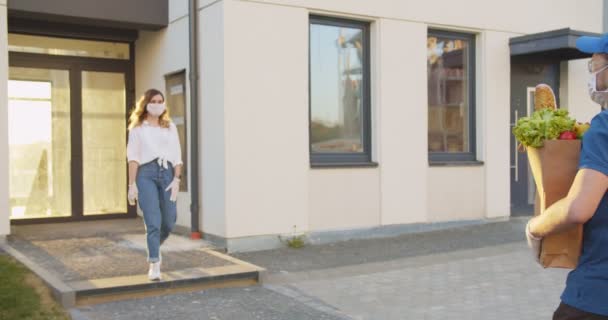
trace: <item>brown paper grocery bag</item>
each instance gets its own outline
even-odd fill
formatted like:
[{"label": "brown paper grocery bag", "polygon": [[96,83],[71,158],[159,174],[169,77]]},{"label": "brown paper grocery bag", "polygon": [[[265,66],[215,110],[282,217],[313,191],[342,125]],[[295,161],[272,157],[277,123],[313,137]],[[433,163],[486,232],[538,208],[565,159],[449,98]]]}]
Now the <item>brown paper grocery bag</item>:
[{"label": "brown paper grocery bag", "polygon": [[[535,215],[539,214],[559,200],[566,197],[577,173],[578,169],[581,145],[581,140],[546,140],[542,148],[527,148],[528,157],[535,183],[538,190],[535,207]],[[567,268],[572,269],[577,266],[582,246],[582,226],[577,226],[576,228],[544,238],[542,242],[540,259],[542,267],[549,268]]]}]

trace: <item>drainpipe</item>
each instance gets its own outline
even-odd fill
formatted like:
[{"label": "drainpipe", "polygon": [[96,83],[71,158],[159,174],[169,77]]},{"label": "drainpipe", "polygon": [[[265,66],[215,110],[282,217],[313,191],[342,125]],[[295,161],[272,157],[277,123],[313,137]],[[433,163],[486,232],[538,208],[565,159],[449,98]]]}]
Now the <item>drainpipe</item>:
[{"label": "drainpipe", "polygon": [[201,239],[201,233],[199,229],[200,206],[199,201],[199,132],[198,101],[198,27],[197,19],[198,13],[198,0],[189,0],[189,58],[190,101],[190,112],[192,121],[191,130],[191,153],[190,170],[192,179],[191,188],[191,239]]}]

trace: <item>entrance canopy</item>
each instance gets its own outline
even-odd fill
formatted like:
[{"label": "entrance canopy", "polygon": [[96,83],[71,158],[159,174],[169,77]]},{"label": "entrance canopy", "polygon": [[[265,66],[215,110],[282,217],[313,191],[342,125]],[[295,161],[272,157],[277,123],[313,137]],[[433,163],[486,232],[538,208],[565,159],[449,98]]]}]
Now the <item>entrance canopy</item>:
[{"label": "entrance canopy", "polygon": [[576,48],[576,40],[582,36],[599,36],[599,34],[573,30],[569,28],[557,30],[533,34],[511,38],[509,42],[511,57],[514,58],[540,59],[547,60],[556,60],[560,61],[587,58],[592,55],[581,52]]}]

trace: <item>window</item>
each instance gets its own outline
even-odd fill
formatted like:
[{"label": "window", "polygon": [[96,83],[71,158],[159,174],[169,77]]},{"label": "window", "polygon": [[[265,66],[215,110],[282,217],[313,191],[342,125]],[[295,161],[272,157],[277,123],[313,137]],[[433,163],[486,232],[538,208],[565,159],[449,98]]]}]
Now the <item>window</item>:
[{"label": "window", "polygon": [[182,71],[165,76],[166,86],[166,103],[170,111],[170,115],[177,129],[179,137],[182,155],[183,166],[182,167],[182,178],[180,184],[180,191],[184,192],[188,191],[187,179],[188,175],[188,154],[186,118],[186,103],[185,82],[186,80],[185,71]]},{"label": "window", "polygon": [[100,41],[85,40],[38,36],[10,33],[8,36],[8,43],[9,51],[52,55],[90,57],[99,58],[114,59],[129,60],[130,56],[130,48],[129,43]]},{"label": "window", "polygon": [[371,160],[370,116],[369,49],[369,24],[365,23],[331,18],[311,17],[310,24],[309,68],[310,138],[311,165],[348,165],[369,164]]},{"label": "window", "polygon": [[471,161],[475,161],[475,77],[474,73],[475,59],[475,44],[473,35],[431,30],[428,35],[427,42],[428,107],[428,149],[430,162]]}]

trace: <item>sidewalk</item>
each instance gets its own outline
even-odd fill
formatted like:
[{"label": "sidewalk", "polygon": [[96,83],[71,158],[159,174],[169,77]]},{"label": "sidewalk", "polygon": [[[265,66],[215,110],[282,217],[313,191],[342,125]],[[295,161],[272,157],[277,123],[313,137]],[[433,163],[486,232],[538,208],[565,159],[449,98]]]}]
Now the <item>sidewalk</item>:
[{"label": "sidewalk", "polygon": [[290,272],[307,271],[319,269],[324,269],[375,262],[380,262],[460,250],[480,248],[525,241],[524,228],[528,218],[515,218],[508,221],[494,222],[429,232],[405,234],[397,237],[348,241],[325,245],[315,246],[309,246],[299,249],[286,248],[274,250],[237,254],[233,254],[235,257],[265,268],[272,274]]},{"label": "sidewalk", "polygon": [[356,319],[398,320],[402,319],[505,320],[522,320],[549,319],[559,303],[559,298],[564,286],[567,270],[553,269],[543,269],[532,261],[529,250],[523,242],[511,244],[401,259],[388,262],[349,266],[331,269],[297,273],[276,277],[266,285],[286,288],[306,296],[312,296]]},{"label": "sidewalk", "polygon": [[268,268],[270,272],[264,286],[246,288],[216,289],[184,294],[111,303],[73,310],[77,320],[110,319],[126,320],[145,319],[206,319],[236,320],[259,319],[371,319],[386,320],[397,319],[504,320],[549,319],[559,300],[567,270],[543,269],[533,262],[523,237],[523,227],[527,219],[515,219],[508,221],[421,234],[412,234],[394,238],[351,241],[330,245],[312,246],[297,250],[285,249],[237,255],[241,259]]}]

